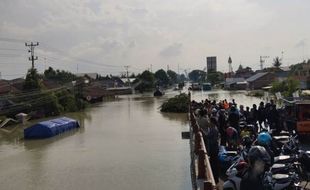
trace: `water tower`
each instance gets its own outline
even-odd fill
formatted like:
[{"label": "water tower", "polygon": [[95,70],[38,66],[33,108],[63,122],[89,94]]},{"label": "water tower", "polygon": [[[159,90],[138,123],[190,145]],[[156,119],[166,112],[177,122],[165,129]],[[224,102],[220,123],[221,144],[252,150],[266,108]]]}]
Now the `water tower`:
[{"label": "water tower", "polygon": [[229,56],[228,60],[229,68],[229,73],[232,74],[233,73],[232,64],[232,60],[230,56]]}]

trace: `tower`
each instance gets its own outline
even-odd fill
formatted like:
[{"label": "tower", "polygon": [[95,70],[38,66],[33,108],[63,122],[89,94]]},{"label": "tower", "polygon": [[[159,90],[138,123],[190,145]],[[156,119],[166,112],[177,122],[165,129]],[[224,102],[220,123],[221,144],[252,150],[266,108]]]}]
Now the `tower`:
[{"label": "tower", "polygon": [[232,60],[230,56],[229,56],[228,60],[229,68],[229,72],[230,74],[233,73],[232,64]]}]

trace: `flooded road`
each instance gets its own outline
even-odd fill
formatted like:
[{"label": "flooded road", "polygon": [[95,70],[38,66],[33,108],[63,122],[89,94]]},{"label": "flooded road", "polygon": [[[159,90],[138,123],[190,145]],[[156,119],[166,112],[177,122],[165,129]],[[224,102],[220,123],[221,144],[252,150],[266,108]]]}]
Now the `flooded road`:
[{"label": "flooded road", "polygon": [[[178,93],[170,90],[164,97],[155,98],[150,94],[139,95],[121,96],[114,100],[98,104],[82,113],[66,114],[66,116],[73,117],[81,122],[82,128],[49,139],[28,141],[23,140],[22,125],[15,129],[7,127],[7,131],[0,131],[0,189],[73,189],[101,189],[122,190],[126,189],[171,190],[191,190],[189,140],[181,140],[181,131],[188,131],[187,114],[166,114],[160,113],[159,108],[162,102]],[[235,93],[222,91],[212,91],[210,92],[193,92],[193,98],[199,101],[208,97],[212,99],[234,99],[244,105],[258,104],[260,100],[256,98],[244,96],[244,92]]]},{"label": "flooded road", "polygon": [[158,108],[166,98],[155,99],[150,95],[143,95],[121,96],[117,100],[102,103],[93,108],[86,110],[85,113],[72,114],[66,115],[80,120],[82,127],[78,130],[69,132],[56,137],[44,140],[23,140],[21,127],[17,129],[8,128],[8,132],[0,131],[0,189],[98,189],[122,190],[127,189],[182,189],[186,190],[191,189],[189,162],[190,164],[189,141],[181,139],[181,132],[188,130],[186,114],[161,114]]}]

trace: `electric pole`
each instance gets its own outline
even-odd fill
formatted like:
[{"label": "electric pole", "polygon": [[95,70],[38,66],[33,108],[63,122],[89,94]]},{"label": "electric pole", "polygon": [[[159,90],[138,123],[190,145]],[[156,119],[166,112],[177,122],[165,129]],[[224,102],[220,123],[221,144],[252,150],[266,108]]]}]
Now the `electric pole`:
[{"label": "electric pole", "polygon": [[269,58],[269,56],[260,56],[260,67],[262,71],[263,69],[263,64],[265,63],[265,59]]},{"label": "electric pole", "polygon": [[130,86],[129,73],[128,69],[129,69],[130,66],[128,65],[126,66],[124,66],[126,70],[128,83],[128,86]]},{"label": "electric pole", "polygon": [[34,48],[39,45],[39,41],[38,43],[37,41],[35,45],[32,41],[30,44],[26,43],[25,44],[26,47],[30,47],[29,48],[28,52],[32,55],[29,57],[29,61],[32,61],[32,69],[34,69],[34,61],[39,59],[38,58],[37,56],[34,56]]}]

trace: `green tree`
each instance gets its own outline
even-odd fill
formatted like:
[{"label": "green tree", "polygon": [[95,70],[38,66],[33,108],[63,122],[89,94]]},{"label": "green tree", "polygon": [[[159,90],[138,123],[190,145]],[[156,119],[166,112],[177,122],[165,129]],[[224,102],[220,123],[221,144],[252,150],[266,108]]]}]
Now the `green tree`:
[{"label": "green tree", "polygon": [[[139,77],[136,77],[140,80],[140,84],[134,89],[141,91],[142,92],[146,90],[150,90],[150,89],[154,88],[155,80],[154,74],[151,72],[147,70],[144,71],[144,72],[137,76]],[[133,82],[135,83],[138,81]]]},{"label": "green tree", "polygon": [[56,72],[52,67],[49,67],[48,69],[44,71],[44,78],[46,79],[53,80],[57,81],[62,84],[67,83],[73,81],[77,79],[76,75],[73,74],[69,72],[62,70],[58,70],[57,68]]},{"label": "green tree", "polygon": [[206,72],[205,72],[201,70],[195,70],[191,71],[188,75],[190,80],[192,80],[194,82],[204,82],[206,80],[206,76],[207,76]]},{"label": "green tree", "polygon": [[223,81],[224,81],[224,74],[220,72],[210,72],[212,73],[207,73],[207,81],[211,83],[212,85],[217,84]]},{"label": "green tree", "polygon": [[278,68],[282,65],[281,60],[279,57],[276,57],[272,60],[274,61],[273,64],[274,67]]},{"label": "green tree", "polygon": [[294,92],[298,90],[299,86],[299,82],[296,80],[292,78],[288,78],[287,80],[281,82],[277,81],[272,83],[271,93],[281,92],[285,97],[291,97]]},{"label": "green tree", "polygon": [[159,69],[161,70],[156,71],[154,75],[156,80],[157,80],[157,84],[160,85],[168,85],[169,83],[169,79],[167,74],[166,71],[163,70],[163,69]]},{"label": "green tree", "polygon": [[178,77],[177,73],[171,70],[168,70],[167,73],[169,77],[171,83],[177,83],[178,81]]},{"label": "green tree", "polygon": [[41,80],[41,76],[40,76],[35,68],[32,68],[28,70],[26,77],[25,82],[23,86],[24,90],[40,90],[42,86],[41,83],[40,78]]}]

